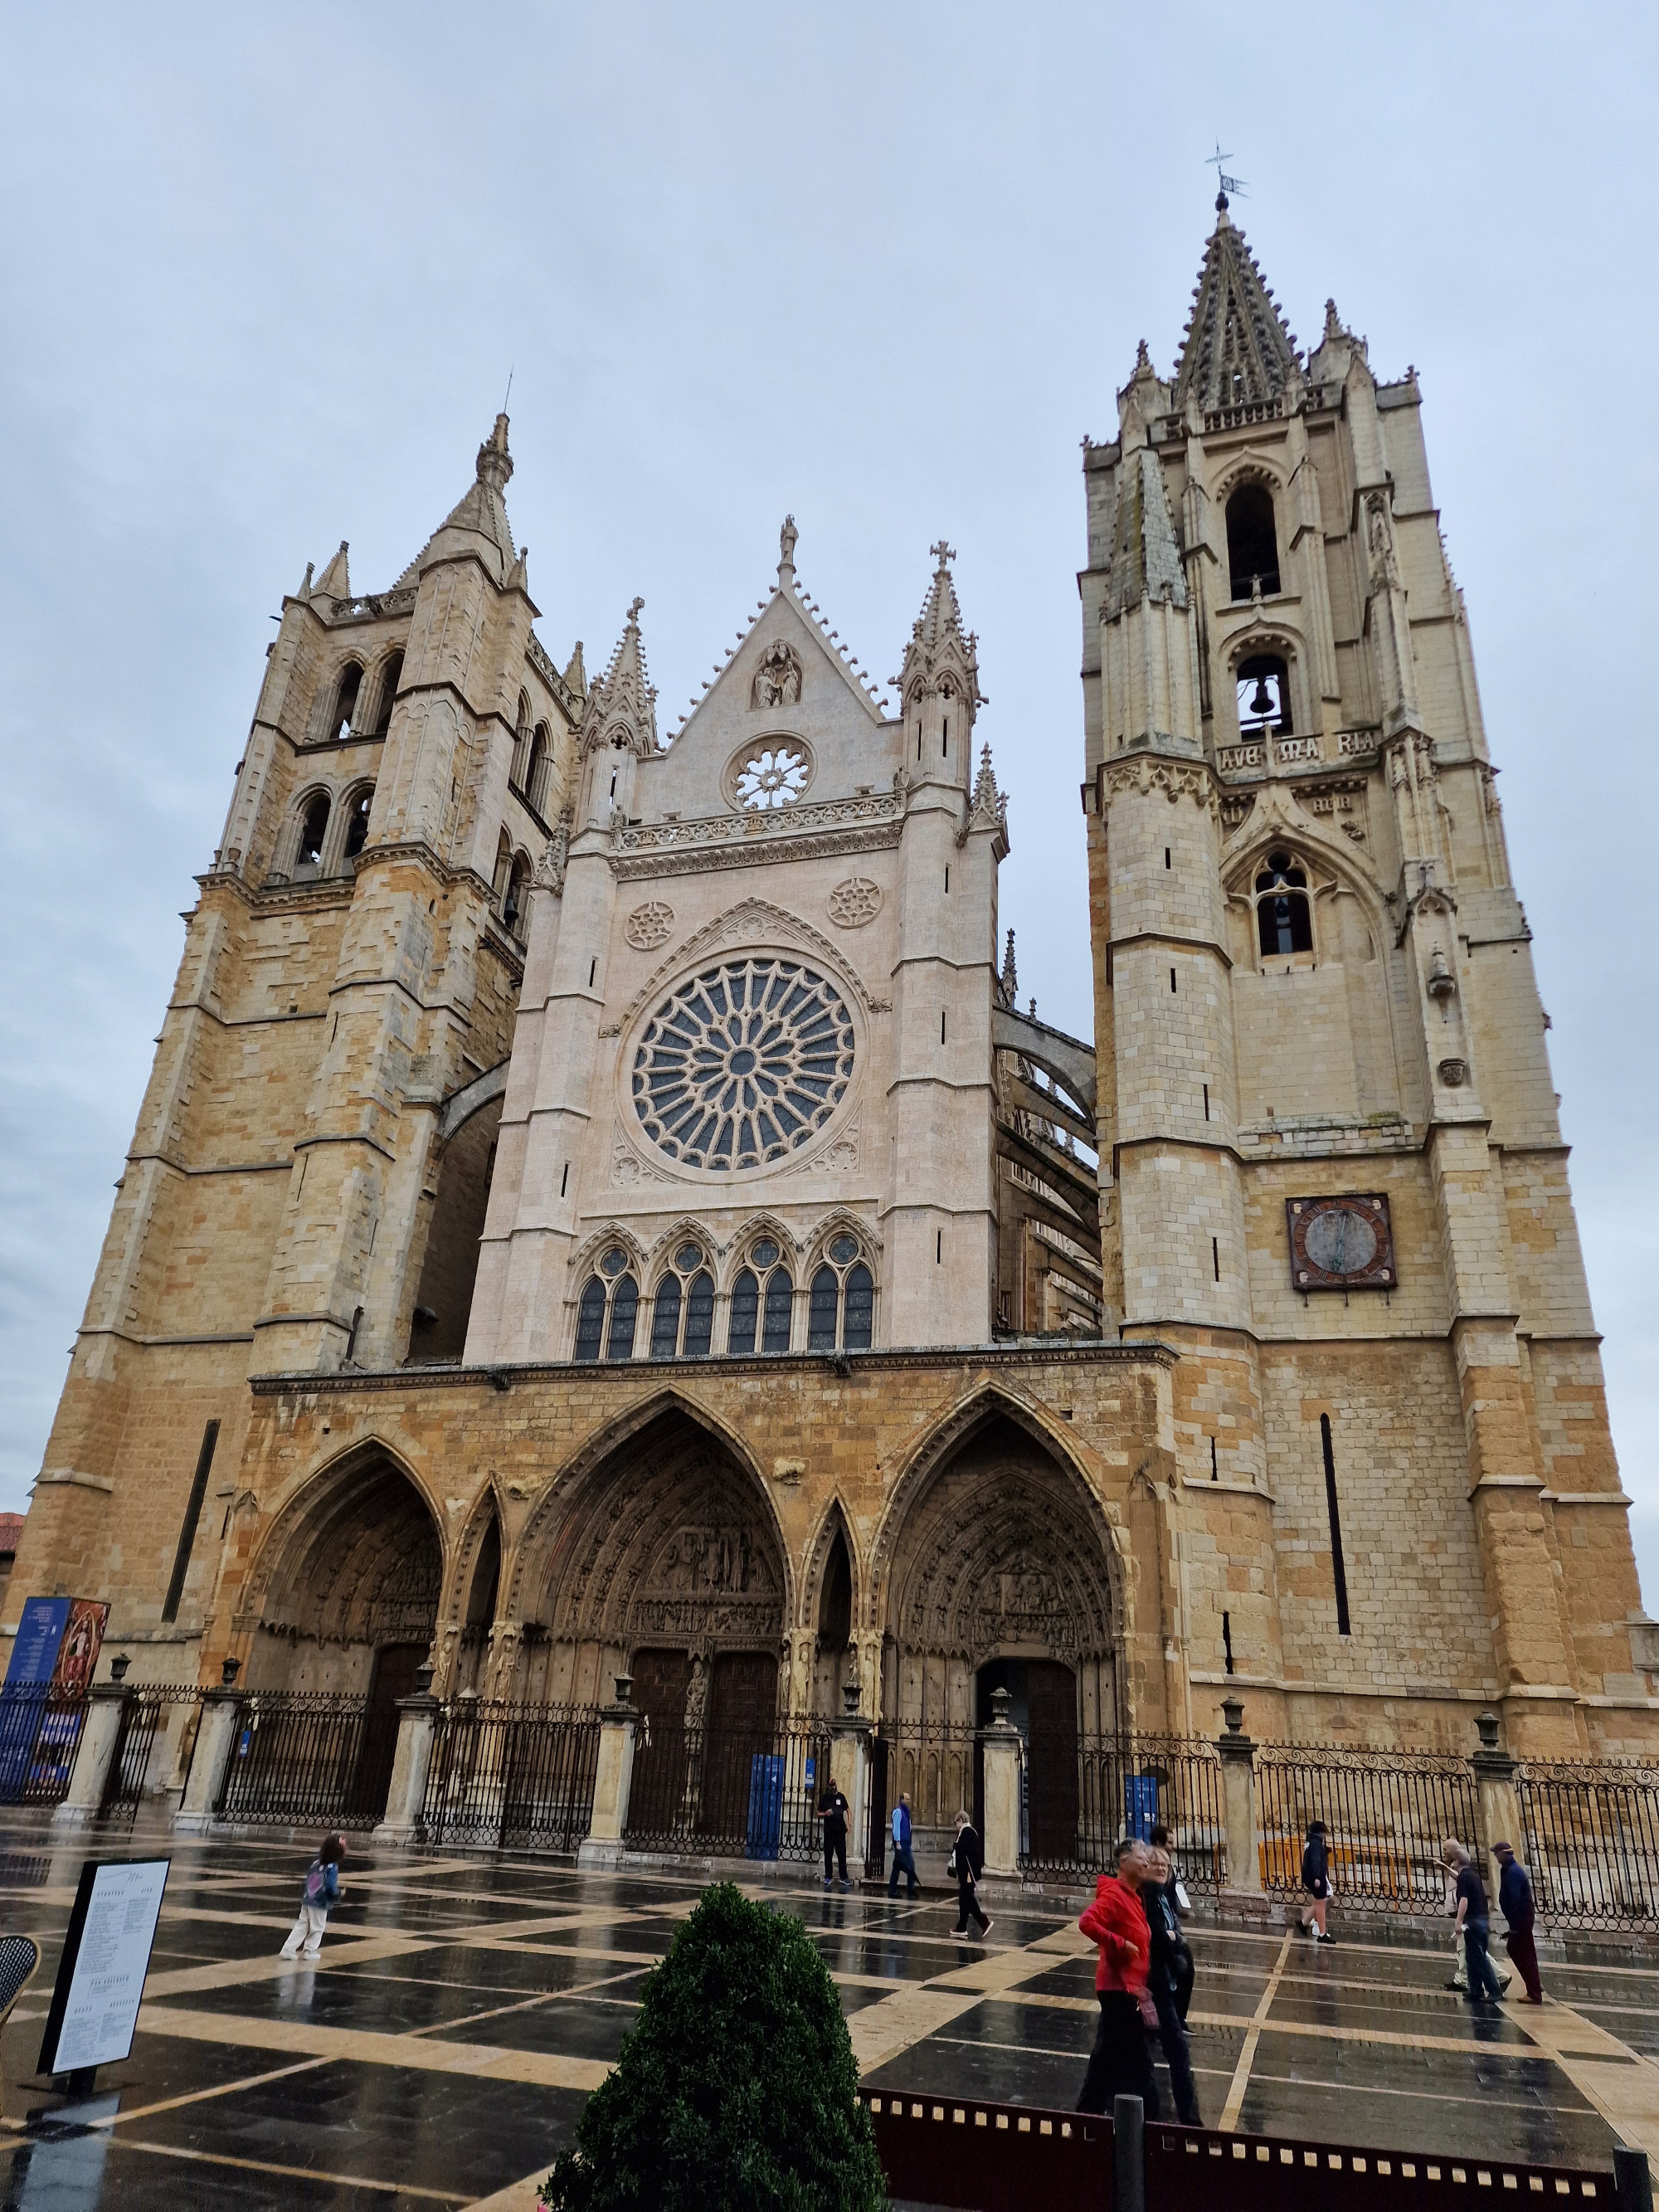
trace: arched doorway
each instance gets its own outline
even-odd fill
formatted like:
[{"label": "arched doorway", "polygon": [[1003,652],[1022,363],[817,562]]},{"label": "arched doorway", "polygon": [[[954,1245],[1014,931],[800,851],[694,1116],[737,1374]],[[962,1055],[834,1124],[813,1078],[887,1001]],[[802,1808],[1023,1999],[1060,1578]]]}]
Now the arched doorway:
[{"label": "arched doorway", "polygon": [[679,1407],[670,1407],[620,1443],[564,1499],[546,1553],[542,1637],[526,1642],[520,1666],[526,1695],[574,1703],[610,1700],[612,1675],[629,1673],[646,1727],[636,1754],[631,1802],[640,1820],[681,1814],[684,1795],[696,1783],[696,1824],[710,1833],[743,1832],[752,1758],[771,1743],[777,1722],[788,1578],[770,1503],[730,1448]]},{"label": "arched doorway", "polygon": [[416,1673],[433,1649],[442,1572],[442,1552],[436,1521],[416,1485],[384,1449],[370,1446],[331,1468],[292,1503],[270,1538],[264,1571],[250,1594],[257,1607],[244,1685],[250,1693],[333,1693],[337,1698],[367,1698],[367,1717],[345,1741],[358,1745],[349,1794],[353,1809],[374,1814],[384,1808],[397,1737],[397,1702],[414,1692]]},{"label": "arched doorway", "polygon": [[908,1506],[893,1542],[885,1584],[882,1679],[882,1730],[890,1739],[887,1790],[909,1790],[916,1827],[945,1831],[958,1804],[976,1812],[981,1795],[976,1730],[994,1719],[993,1692],[1010,1692],[1009,1715],[1024,1739],[1029,1844],[1046,1857],[1075,1839],[1079,1815],[1079,1740],[1110,1734],[1116,1728],[1117,1697],[1109,1541],[1100,1510],[1079,1479],[1039,1437],[992,1404],[981,1422],[945,1454]]}]

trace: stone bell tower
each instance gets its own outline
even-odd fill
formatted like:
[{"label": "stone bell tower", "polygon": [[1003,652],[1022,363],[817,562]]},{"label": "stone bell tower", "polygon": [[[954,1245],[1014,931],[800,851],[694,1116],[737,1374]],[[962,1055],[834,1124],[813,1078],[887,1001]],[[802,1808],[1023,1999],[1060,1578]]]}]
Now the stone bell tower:
[{"label": "stone bell tower", "polygon": [[1648,1741],[1659,1650],[1640,1607],[1522,909],[1511,882],[1462,595],[1450,573],[1431,489],[1415,371],[1386,381],[1329,302],[1319,344],[1304,356],[1221,197],[1173,379],[1140,347],[1111,444],[1085,444],[1089,556],[1083,575],[1088,832],[1096,992],[1103,1255],[1109,1322],[1122,1337],[1172,1343],[1180,1480],[1166,1501],[1174,1577],[1168,1648],[1184,1656],[1196,1716],[1231,1680],[1268,1696],[1259,1727],[1397,1734],[1398,1697],[1429,1733],[1462,1747],[1470,1698],[1500,1703],[1517,1747]]}]

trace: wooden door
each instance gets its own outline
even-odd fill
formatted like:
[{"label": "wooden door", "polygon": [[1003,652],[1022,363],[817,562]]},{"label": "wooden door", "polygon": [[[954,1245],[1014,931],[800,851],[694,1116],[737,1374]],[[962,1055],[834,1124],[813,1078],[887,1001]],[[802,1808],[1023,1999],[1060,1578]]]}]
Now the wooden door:
[{"label": "wooden door", "polygon": [[771,1751],[775,1732],[778,1663],[775,1656],[763,1651],[719,1653],[714,1661],[698,1826],[707,1834],[745,1847],[755,1758]]},{"label": "wooden door", "polygon": [[386,1811],[399,1727],[398,1700],[415,1694],[416,1673],[428,1656],[428,1644],[411,1643],[383,1646],[377,1652],[362,1739],[347,1800],[351,1816],[380,1818]]},{"label": "wooden door", "polygon": [[1079,1805],[1076,1678],[1070,1668],[1055,1662],[1031,1661],[1026,1663],[1026,1699],[1030,1734],[1029,1778],[1030,1850],[1034,1860],[1065,1863],[1076,1851]]}]

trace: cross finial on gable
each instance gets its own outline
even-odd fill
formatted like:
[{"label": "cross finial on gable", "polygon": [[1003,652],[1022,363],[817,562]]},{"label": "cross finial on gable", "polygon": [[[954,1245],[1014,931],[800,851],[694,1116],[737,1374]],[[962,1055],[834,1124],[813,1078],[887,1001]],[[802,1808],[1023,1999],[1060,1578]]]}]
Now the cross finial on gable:
[{"label": "cross finial on gable", "polygon": [[955,550],[942,538],[928,550],[937,558],[941,569],[955,557]]}]

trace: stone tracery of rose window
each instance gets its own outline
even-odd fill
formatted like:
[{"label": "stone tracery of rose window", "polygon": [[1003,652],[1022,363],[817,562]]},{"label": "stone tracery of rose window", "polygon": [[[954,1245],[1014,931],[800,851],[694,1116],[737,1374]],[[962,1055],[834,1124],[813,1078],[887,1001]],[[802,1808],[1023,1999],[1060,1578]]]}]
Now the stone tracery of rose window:
[{"label": "stone tracery of rose window", "polygon": [[750,755],[735,778],[735,792],[740,806],[750,811],[779,809],[793,804],[808,781],[809,767],[805,752],[781,744]]},{"label": "stone tracery of rose window", "polygon": [[762,955],[723,963],[682,983],[655,1012],[637,1047],[631,1079],[635,1109],[647,1137],[668,1158],[687,1166],[723,1171],[757,1167],[783,1158],[810,1139],[830,1120],[844,1097],[854,1067],[854,1030],[847,1006],[833,983],[798,961]]}]

